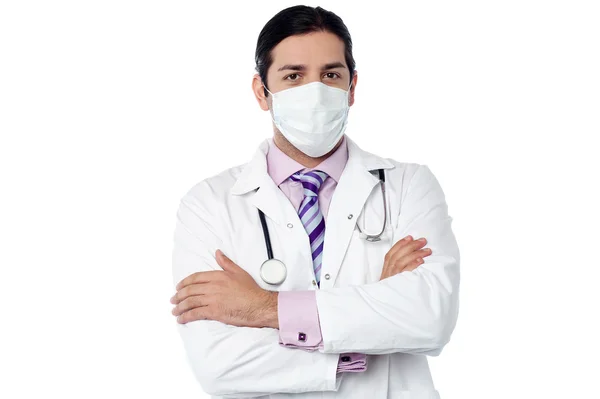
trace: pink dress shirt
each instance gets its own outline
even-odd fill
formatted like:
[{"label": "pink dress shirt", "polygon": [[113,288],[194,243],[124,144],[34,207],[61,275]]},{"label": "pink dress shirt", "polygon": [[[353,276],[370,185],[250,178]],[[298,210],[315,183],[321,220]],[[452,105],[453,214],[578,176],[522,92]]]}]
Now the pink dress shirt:
[{"label": "pink dress shirt", "polygon": [[[275,183],[289,199],[297,211],[303,199],[303,188],[300,182],[289,179],[291,175],[299,171],[303,173],[310,170],[320,170],[327,173],[328,177],[321,186],[318,195],[319,207],[327,224],[327,218],[330,201],[338,181],[345,167],[348,157],[347,143],[344,135],[342,144],[326,159],[314,168],[307,168],[282,152],[270,138],[269,142],[269,149],[267,155],[267,164],[268,172]],[[280,345],[291,348],[297,348],[309,351],[313,351],[323,348],[322,338],[317,306],[315,291],[280,291],[278,297],[278,312]],[[361,372],[367,369],[367,359],[365,354],[355,353],[340,354],[337,372]]]}]

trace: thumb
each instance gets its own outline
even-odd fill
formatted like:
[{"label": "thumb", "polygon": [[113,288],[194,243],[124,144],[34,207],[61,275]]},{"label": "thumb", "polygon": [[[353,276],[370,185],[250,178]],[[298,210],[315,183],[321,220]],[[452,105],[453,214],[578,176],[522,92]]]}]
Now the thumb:
[{"label": "thumb", "polygon": [[232,271],[236,270],[237,266],[234,262],[229,259],[220,249],[217,249],[216,254],[216,259],[218,264],[226,271]]}]

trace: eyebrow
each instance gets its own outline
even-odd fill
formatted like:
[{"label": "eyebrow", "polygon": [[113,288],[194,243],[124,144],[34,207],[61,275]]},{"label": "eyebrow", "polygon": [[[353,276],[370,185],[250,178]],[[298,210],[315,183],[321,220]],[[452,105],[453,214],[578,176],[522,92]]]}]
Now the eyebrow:
[{"label": "eyebrow", "polygon": [[[307,69],[305,65],[299,64],[288,64],[279,68],[277,71],[289,70],[298,71],[303,71]],[[324,64],[321,70],[326,70],[338,68],[346,68],[345,65],[340,62],[334,62],[332,63]]]}]

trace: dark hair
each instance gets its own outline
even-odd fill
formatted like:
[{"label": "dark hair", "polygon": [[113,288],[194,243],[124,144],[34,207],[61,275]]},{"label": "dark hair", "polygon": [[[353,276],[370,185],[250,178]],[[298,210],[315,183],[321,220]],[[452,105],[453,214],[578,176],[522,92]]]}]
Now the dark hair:
[{"label": "dark hair", "polygon": [[[267,72],[273,61],[271,51],[276,45],[289,36],[305,34],[318,31],[326,31],[336,35],[345,43],[345,60],[350,72],[350,82],[354,74],[355,62],[352,53],[352,43],[350,33],[341,18],[334,13],[322,8],[299,5],[284,9],[271,18],[263,28],[259,35],[255,55],[256,69],[265,86],[267,86]],[[266,97],[269,93],[264,90]]]}]

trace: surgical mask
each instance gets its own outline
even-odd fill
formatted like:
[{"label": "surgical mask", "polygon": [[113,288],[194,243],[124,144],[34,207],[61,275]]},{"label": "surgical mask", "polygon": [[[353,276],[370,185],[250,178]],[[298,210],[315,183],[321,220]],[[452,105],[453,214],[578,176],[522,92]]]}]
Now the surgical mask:
[{"label": "surgical mask", "polygon": [[274,123],[286,139],[295,147],[310,157],[320,157],[331,151],[340,140],[346,129],[349,109],[348,98],[350,88],[345,90],[329,86],[320,82],[313,82],[299,86],[287,89],[274,93],[265,88],[272,96],[271,114]]}]

